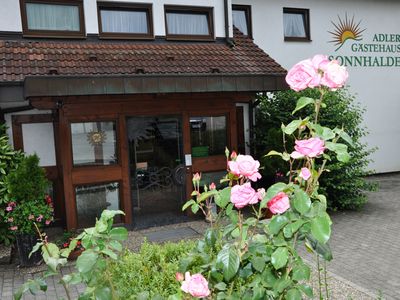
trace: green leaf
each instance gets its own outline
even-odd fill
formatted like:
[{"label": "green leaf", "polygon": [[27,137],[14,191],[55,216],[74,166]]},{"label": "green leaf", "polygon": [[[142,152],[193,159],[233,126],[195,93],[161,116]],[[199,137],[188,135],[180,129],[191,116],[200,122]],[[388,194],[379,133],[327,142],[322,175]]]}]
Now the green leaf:
[{"label": "green leaf", "polygon": [[304,190],[300,189],[296,189],[294,193],[294,199],[293,201],[295,209],[301,214],[303,215],[309,211],[311,207],[311,202],[310,198],[307,193]]},{"label": "green leaf", "polygon": [[291,289],[287,292],[287,293],[285,297],[286,300],[301,300],[302,298],[301,292],[297,289],[293,289],[295,288]]},{"label": "green leaf", "polygon": [[231,187],[227,187],[222,190],[219,191],[218,194],[219,197],[215,197],[215,201],[218,206],[222,208],[224,208],[230,203]]},{"label": "green leaf", "polygon": [[345,163],[347,163],[350,159],[351,158],[348,152],[347,151],[345,152],[337,152],[337,157],[338,161]]},{"label": "green leaf", "polygon": [[265,197],[267,200],[265,203],[266,205],[268,201],[269,200],[273,198],[277,194],[287,188],[287,184],[282,182],[278,182],[270,186],[267,190]]},{"label": "green leaf", "polygon": [[276,270],[280,269],[286,265],[288,261],[288,249],[285,247],[279,247],[272,253],[271,258],[271,262],[274,267]]},{"label": "green leaf", "polygon": [[128,232],[126,228],[122,227],[115,227],[117,228],[112,228],[109,234],[110,238],[113,240],[121,241],[125,241],[126,240],[128,236]]},{"label": "green leaf", "polygon": [[254,257],[251,261],[251,263],[254,269],[259,272],[261,273],[264,270],[266,263],[263,257]]},{"label": "green leaf", "polygon": [[315,218],[311,220],[311,233],[316,240],[323,244],[324,244],[329,240],[331,232],[331,221],[328,214],[325,213],[324,215],[315,217]]},{"label": "green leaf", "polygon": [[312,298],[313,298],[313,291],[311,287],[310,286],[305,284],[300,284],[302,285],[298,285],[298,287],[307,297]]},{"label": "green leaf", "polygon": [[308,234],[306,236],[308,243],[306,243],[306,247],[309,247],[311,251],[314,251],[319,255],[325,260],[327,261],[331,261],[333,258],[332,252],[330,247],[328,243],[323,244],[317,241],[312,235]]},{"label": "green leaf", "polygon": [[315,102],[316,101],[312,98],[306,97],[300,97],[297,102],[296,107],[293,111],[292,114],[293,114],[299,110],[310,104],[314,104]]},{"label": "green leaf", "polygon": [[76,262],[76,266],[79,272],[82,273],[86,273],[92,270],[92,269],[96,263],[98,256],[99,255],[94,252],[89,250],[85,251],[78,257],[78,258]]},{"label": "green leaf", "polygon": [[145,300],[149,299],[150,295],[149,291],[144,291],[140,293],[137,296],[137,300]]},{"label": "green leaf", "polygon": [[217,258],[217,262],[218,266],[222,269],[225,281],[230,281],[236,274],[239,268],[240,263],[240,259],[238,251],[236,248],[227,246],[229,247],[225,247],[218,253]]},{"label": "green leaf", "polygon": [[106,255],[112,259],[117,260],[118,257],[116,253],[115,254],[112,250],[105,248],[107,249],[104,249],[100,252]]},{"label": "green leaf", "polygon": [[286,126],[285,126],[283,130],[285,134],[289,135],[293,134],[302,123],[302,120],[294,120],[291,122]]},{"label": "green leaf", "polygon": [[282,157],[283,154],[274,150],[272,150],[268,152],[265,156],[265,157],[272,156],[278,156]]},{"label": "green leaf", "polygon": [[96,300],[108,300],[113,298],[112,296],[111,289],[108,287],[100,287],[102,288],[97,288],[94,293],[95,297]]},{"label": "green leaf", "polygon": [[214,288],[219,289],[217,290],[222,291],[226,290],[227,285],[223,282],[219,282],[218,284],[214,285]]},{"label": "green leaf", "polygon": [[120,215],[125,215],[125,213],[123,211],[119,210],[104,210],[101,215],[100,219],[103,219],[108,220],[113,219],[115,215],[117,215],[122,214]]},{"label": "green leaf", "polygon": [[289,285],[290,287],[291,281],[291,280],[283,278],[285,277],[280,277],[275,283],[273,287],[273,289],[277,291],[278,293],[282,293]]},{"label": "green leaf", "polygon": [[278,234],[281,229],[289,222],[289,220],[286,216],[282,215],[275,215],[273,217],[268,225],[269,232],[274,235]]},{"label": "green leaf", "polygon": [[32,249],[32,250],[29,254],[28,258],[30,258],[32,254],[40,249],[40,248],[43,244],[42,242],[38,242]]},{"label": "green leaf", "polygon": [[183,211],[185,211],[187,208],[196,203],[193,199],[192,199],[188,201],[183,205],[182,210]]},{"label": "green leaf", "polygon": [[335,134],[330,128],[321,126],[315,126],[316,130],[316,134],[321,138],[326,141],[333,139],[335,136]]},{"label": "green leaf", "polygon": [[341,131],[340,135],[339,136],[351,146],[353,147],[354,145],[353,139],[344,131]]},{"label": "green leaf", "polygon": [[115,240],[111,240],[110,242],[109,240],[109,246],[113,249],[119,252],[122,251],[122,244],[119,242]]},{"label": "green leaf", "polygon": [[310,279],[310,268],[306,265],[303,263],[301,263],[294,266],[292,272],[292,279],[297,281],[308,280]]},{"label": "green leaf", "polygon": [[197,213],[200,208],[199,204],[195,203],[191,206],[192,213],[193,212],[195,215]]}]

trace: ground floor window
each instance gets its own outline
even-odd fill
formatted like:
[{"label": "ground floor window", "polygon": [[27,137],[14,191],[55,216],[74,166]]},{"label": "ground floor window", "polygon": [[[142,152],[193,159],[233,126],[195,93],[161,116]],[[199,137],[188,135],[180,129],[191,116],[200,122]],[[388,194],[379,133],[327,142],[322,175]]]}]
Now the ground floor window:
[{"label": "ground floor window", "polygon": [[[79,228],[89,227],[94,225],[96,218],[100,217],[101,213],[104,209],[115,210],[120,210],[120,186],[118,182],[113,182],[111,183],[93,185],[83,185],[75,187],[76,203],[78,224]],[[117,215],[115,222],[120,222]]]}]

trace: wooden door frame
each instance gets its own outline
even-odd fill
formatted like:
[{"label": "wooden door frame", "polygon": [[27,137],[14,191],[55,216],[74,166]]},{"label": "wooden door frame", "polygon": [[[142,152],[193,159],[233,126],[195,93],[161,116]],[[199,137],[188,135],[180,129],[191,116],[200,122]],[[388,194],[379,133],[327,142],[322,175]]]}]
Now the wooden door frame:
[{"label": "wooden door frame", "polygon": [[[49,109],[58,110],[59,124],[57,128],[57,139],[59,143],[59,155],[62,168],[67,225],[68,229],[77,228],[77,213],[75,193],[76,183],[104,183],[107,179],[120,182],[120,204],[125,213],[124,223],[132,225],[132,207],[130,179],[128,139],[126,129],[126,117],[130,116],[159,115],[182,115],[182,122],[183,150],[184,154],[191,154],[190,129],[190,116],[209,115],[227,115],[227,139],[230,150],[237,150],[236,115],[236,103],[251,101],[253,93],[223,93],[171,94],[115,95],[74,96],[66,97],[46,97],[30,99],[33,106],[40,109]],[[78,122],[91,122],[103,119],[114,119],[117,123],[117,134],[118,166],[106,166],[101,173],[107,173],[109,169],[112,174],[103,175],[95,174],[97,169],[83,168],[74,168],[72,158],[72,140],[70,126],[72,120]],[[192,184],[193,166],[186,166],[186,184],[187,200],[192,192]],[[215,171],[227,169],[225,158],[216,169],[213,165],[203,171]],[[94,181],[84,179],[94,173],[96,177]]]},{"label": "wooden door frame", "polygon": [[13,140],[14,149],[24,151],[23,132],[23,124],[53,123],[53,134],[55,150],[56,166],[43,166],[46,172],[46,176],[49,181],[53,182],[55,191],[56,199],[54,198],[56,215],[60,217],[62,225],[66,222],[65,203],[63,196],[63,187],[62,170],[60,152],[60,141],[58,137],[58,127],[59,125],[57,116],[53,113],[36,114],[24,114],[12,115],[11,117]]}]

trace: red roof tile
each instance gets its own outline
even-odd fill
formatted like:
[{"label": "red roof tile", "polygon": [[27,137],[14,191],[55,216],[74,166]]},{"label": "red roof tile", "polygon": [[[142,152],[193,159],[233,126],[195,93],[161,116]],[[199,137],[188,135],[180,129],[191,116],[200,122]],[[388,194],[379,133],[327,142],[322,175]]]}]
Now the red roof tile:
[{"label": "red roof tile", "polygon": [[205,74],[210,73],[260,75],[283,75],[287,72],[248,38],[243,36],[239,31],[235,30],[235,47],[230,47],[224,43],[164,43],[148,42],[138,43],[103,41],[98,42],[78,41],[26,41],[22,40],[14,41],[0,40],[0,81],[6,82],[23,80],[25,76],[36,75],[48,75],[55,74],[65,76],[116,75],[133,75],[143,72],[147,74]]}]

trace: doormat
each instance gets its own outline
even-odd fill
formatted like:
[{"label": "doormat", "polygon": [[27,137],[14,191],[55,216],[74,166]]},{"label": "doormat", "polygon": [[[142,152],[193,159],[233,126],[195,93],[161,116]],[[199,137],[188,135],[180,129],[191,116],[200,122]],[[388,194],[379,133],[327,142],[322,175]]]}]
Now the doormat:
[{"label": "doormat", "polygon": [[198,237],[200,236],[198,232],[193,229],[189,227],[181,227],[183,228],[169,229],[165,229],[159,230],[152,232],[147,233],[143,233],[143,236],[148,240],[146,241],[158,243],[170,241],[177,241],[183,239]]}]

